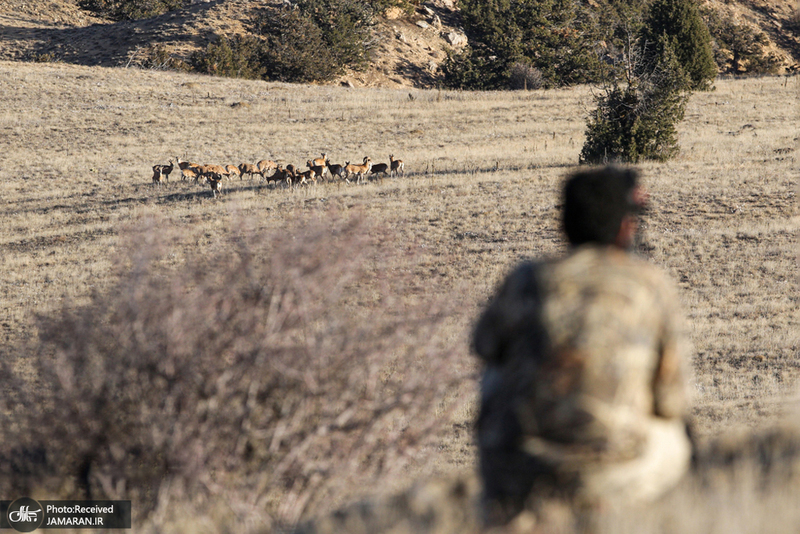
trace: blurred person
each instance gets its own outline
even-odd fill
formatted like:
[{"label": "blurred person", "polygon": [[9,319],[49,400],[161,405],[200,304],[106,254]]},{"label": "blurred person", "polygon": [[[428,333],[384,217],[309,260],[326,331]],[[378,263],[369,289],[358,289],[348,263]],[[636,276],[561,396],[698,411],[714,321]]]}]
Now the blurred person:
[{"label": "blurred person", "polygon": [[532,510],[548,499],[569,503],[575,510],[596,511],[656,500],[679,482],[690,466],[692,447],[688,429],[688,349],[675,288],[662,271],[632,253],[641,214],[648,200],[635,170],[607,167],[577,172],[567,178],[563,191],[563,228],[571,248],[562,258],[523,262],[507,277],[476,324],[473,348],[484,363],[477,431],[484,521],[489,525],[504,525],[525,509]]}]

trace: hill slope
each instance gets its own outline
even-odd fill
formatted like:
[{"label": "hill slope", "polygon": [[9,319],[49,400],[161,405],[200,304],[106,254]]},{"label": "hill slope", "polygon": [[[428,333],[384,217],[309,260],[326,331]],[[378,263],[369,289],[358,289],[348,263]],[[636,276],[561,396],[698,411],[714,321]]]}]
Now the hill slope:
[{"label": "hill slope", "polygon": [[[265,4],[248,0],[199,0],[185,8],[146,20],[114,22],[95,17],[77,7],[77,0],[6,0],[0,6],[0,59],[50,61],[55,60],[83,65],[118,66],[152,66],[153,52],[161,48],[173,57],[184,60],[220,35],[229,36],[245,33],[249,13]],[[458,9],[452,0],[431,0],[420,6],[413,15],[407,16],[398,9],[385,12],[375,27],[376,45],[372,64],[365,72],[351,72],[337,81],[360,86],[400,86],[431,87],[436,85],[436,72],[455,36],[460,36]],[[797,23],[797,12],[790,0],[737,0],[729,2],[710,0],[705,2],[739,23],[745,23],[765,33],[769,39],[767,47],[781,58],[784,70],[795,70],[800,60],[800,38],[790,28]]]}]

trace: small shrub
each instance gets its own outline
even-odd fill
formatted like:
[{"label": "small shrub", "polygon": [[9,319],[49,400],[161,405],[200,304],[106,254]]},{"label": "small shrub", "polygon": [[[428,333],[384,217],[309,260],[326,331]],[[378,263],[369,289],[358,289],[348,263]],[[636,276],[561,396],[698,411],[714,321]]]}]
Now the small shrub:
[{"label": "small shrub", "polygon": [[460,4],[461,16],[470,47],[459,53],[450,54],[444,65],[444,84],[449,87],[463,89],[504,89],[509,87],[512,67],[518,62],[526,63],[541,71],[544,86],[570,85],[599,79],[606,70],[595,47],[596,27],[576,3],[563,0],[545,0],[510,2],[503,0],[463,0]]},{"label": "small shrub", "polygon": [[371,36],[371,28],[374,22],[374,10],[370,4],[361,0],[298,0],[298,8],[305,14],[319,27],[324,44],[329,48],[331,55],[337,65],[358,69],[365,67],[369,58],[369,51],[372,47]]},{"label": "small shrub", "polygon": [[148,46],[142,50],[137,49],[131,56],[128,65],[134,65],[144,69],[157,70],[167,70],[188,71],[191,67],[185,62],[175,58],[171,55],[165,46],[156,44]]},{"label": "small shrub", "polygon": [[371,7],[374,13],[379,14],[384,14],[389,8],[397,7],[404,11],[408,15],[412,15],[417,7],[421,4],[421,0],[367,0],[367,2]]},{"label": "small shrub", "polygon": [[252,79],[257,79],[263,76],[265,72],[265,67],[261,58],[262,53],[262,45],[259,40],[251,36],[237,36],[232,39],[221,37],[217,42],[209,44],[204,51],[194,53],[190,61],[195,71],[218,76],[234,77]]},{"label": "small shrub", "polygon": [[269,80],[304,83],[329,80],[343,73],[346,68],[360,69],[366,66],[372,45],[371,37],[374,9],[370,4],[357,0],[298,0],[295,9],[264,8],[255,12],[250,25],[253,35],[229,43],[223,41],[211,46],[194,60],[196,70],[216,75],[250,77],[259,77]]},{"label": "small shrub", "polygon": [[32,54],[31,61],[39,63],[43,63],[58,62],[59,60],[55,54],[51,52],[41,54],[37,53]]},{"label": "small shrub", "polygon": [[543,84],[543,77],[541,71],[532,66],[528,63],[522,62],[517,62],[512,65],[509,80],[510,89],[523,90],[531,90],[540,89]]},{"label": "small shrub", "polygon": [[186,5],[187,0],[79,0],[79,7],[117,21],[122,20],[134,20],[148,18],[160,15],[173,10],[178,9]]},{"label": "small shrub", "polygon": [[[215,497],[232,501],[264,503],[257,507],[273,521],[294,521],[305,509],[330,497],[325,491],[344,476],[366,479],[407,467],[406,451],[435,432],[442,397],[460,378],[456,356],[449,357],[430,343],[441,315],[430,300],[417,305],[403,300],[404,295],[425,293],[411,273],[408,257],[386,255],[394,239],[371,224],[368,239],[359,219],[298,222],[292,230],[269,234],[241,230],[217,244],[215,251],[190,256],[180,271],[171,271],[161,259],[175,242],[163,235],[166,226],[155,220],[141,225],[120,249],[118,284],[109,293],[95,294],[87,307],[70,308],[40,320],[41,346],[29,357],[39,381],[32,386],[0,362],[5,390],[0,400],[0,494],[9,495],[45,494],[66,499],[100,498],[130,499],[136,502],[134,524],[141,524],[168,493],[182,487],[190,500]],[[357,305],[357,301],[380,301],[381,314]],[[386,280],[380,273],[405,271],[410,274]]]},{"label": "small shrub", "polygon": [[440,67],[442,73],[444,86],[452,89],[469,90],[487,90],[497,88],[502,82],[503,63],[493,56],[488,58],[485,54],[474,54],[472,46],[468,45],[459,51],[448,51],[447,57]]}]

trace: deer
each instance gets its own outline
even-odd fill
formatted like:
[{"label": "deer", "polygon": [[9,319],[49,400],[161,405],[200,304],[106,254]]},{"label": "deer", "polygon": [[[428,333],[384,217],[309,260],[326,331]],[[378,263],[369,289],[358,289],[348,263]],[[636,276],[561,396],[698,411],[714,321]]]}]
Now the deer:
[{"label": "deer", "polygon": [[384,176],[388,176],[388,173],[390,169],[389,164],[383,163],[373,164],[369,172],[373,175],[380,173],[383,173]]},{"label": "deer", "polygon": [[227,172],[228,178],[231,179],[235,175],[239,175],[241,181],[242,177],[240,169],[237,166],[230,164],[231,165],[226,165],[225,168]]},{"label": "deer", "polygon": [[196,170],[187,167],[186,169],[180,169],[181,175],[182,180],[190,179],[196,182],[198,181],[198,173]]},{"label": "deer", "polygon": [[277,163],[271,160],[260,160],[256,165],[262,178],[266,178],[266,173],[268,170],[277,169],[278,166]]},{"label": "deer", "polygon": [[316,166],[322,166],[322,167],[326,166],[327,162],[329,161],[326,153],[321,153],[322,157],[320,158],[315,158],[312,163]]},{"label": "deer", "polygon": [[369,157],[365,157],[362,164],[358,165],[347,162],[346,167],[345,165],[346,175],[345,179],[349,184],[349,177],[353,174],[357,174],[357,183],[360,183],[364,175],[370,171],[371,165],[371,160]]},{"label": "deer", "polygon": [[152,180],[154,184],[161,184],[163,179],[168,179],[169,175],[172,171],[174,167],[172,160],[170,160],[170,165],[165,165],[157,164],[152,167],[153,175]]},{"label": "deer", "polygon": [[208,164],[206,165],[200,165],[194,168],[196,175],[196,180],[201,177],[216,176],[220,179],[224,176],[229,176],[228,172],[225,167],[220,165]]},{"label": "deer", "polygon": [[391,175],[398,175],[396,174],[404,175],[404,162],[401,160],[395,160],[392,154],[389,156],[391,167]]},{"label": "deer", "polygon": [[198,179],[200,164],[190,162],[183,160],[179,157],[174,158],[178,164],[179,168],[181,172],[181,179],[184,180],[188,178],[192,179],[196,182]]},{"label": "deer", "polygon": [[332,178],[338,177],[343,178],[345,174],[345,166],[337,164],[332,164],[328,161],[326,166],[328,170],[329,174]]},{"label": "deer", "polygon": [[307,163],[307,167],[314,172],[315,175],[320,178],[323,178],[327,167],[324,165],[318,165],[314,164],[314,161],[310,160]]},{"label": "deer", "polygon": [[312,169],[308,169],[307,171],[295,173],[295,177],[294,182],[295,185],[300,185],[317,184],[317,173]]},{"label": "deer", "polygon": [[169,179],[169,174],[174,170],[174,163],[170,158],[169,165],[157,165],[153,166],[154,174],[157,167],[161,175],[167,180]]},{"label": "deer", "polygon": [[250,174],[251,179],[254,174],[258,174],[263,176],[261,172],[256,165],[251,164],[247,163],[241,163],[238,168],[241,174],[242,179],[246,174]]},{"label": "deer", "polygon": [[221,176],[215,174],[206,176],[206,180],[209,184],[211,188],[213,197],[215,198],[221,193],[220,186]]},{"label": "deer", "polygon": [[190,169],[194,169],[195,168],[200,167],[200,164],[190,162],[183,160],[179,157],[176,157],[175,160],[178,164],[180,170]]},{"label": "deer", "polygon": [[152,178],[153,184],[157,184],[160,185],[162,180],[162,174],[161,169],[162,165],[154,165],[152,168],[153,172],[153,176]]},{"label": "deer", "polygon": [[290,185],[291,183],[292,174],[288,170],[284,168],[280,165],[276,165],[276,169],[274,173],[270,177],[266,178],[268,184],[271,181],[279,182],[283,181]]}]

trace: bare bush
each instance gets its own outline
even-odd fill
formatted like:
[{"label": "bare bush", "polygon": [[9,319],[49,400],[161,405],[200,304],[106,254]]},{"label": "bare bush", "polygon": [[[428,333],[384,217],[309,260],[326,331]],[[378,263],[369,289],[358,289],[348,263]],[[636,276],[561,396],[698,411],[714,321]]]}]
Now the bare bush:
[{"label": "bare bush", "polygon": [[[324,485],[348,472],[369,478],[402,467],[405,455],[436,430],[438,408],[444,393],[460,379],[457,368],[445,353],[432,353],[429,342],[442,315],[429,300],[421,311],[401,296],[422,293],[410,275],[382,282],[379,274],[391,266],[402,274],[404,258],[391,254],[390,239],[375,231],[365,238],[356,219],[323,223],[298,222],[294,231],[272,235],[244,230],[217,244],[214,254],[187,258],[186,267],[177,273],[162,262],[171,240],[158,237],[159,221],[152,221],[131,235],[118,264],[120,280],[110,292],[94,294],[90,305],[40,319],[41,347],[32,357],[42,387],[18,388],[9,393],[23,409],[0,409],[0,424],[6,433],[0,445],[0,493],[23,495],[42,492],[64,498],[123,498],[135,501],[134,522],[142,523],[157,506],[165,487],[182,487],[190,499],[237,491],[260,504],[269,522],[292,522],[324,495]],[[380,299],[385,313],[368,315],[358,304],[360,299]]]},{"label": "bare bush", "polygon": [[510,73],[509,84],[511,89],[520,90],[533,90],[540,89],[543,84],[543,76],[540,70],[534,67],[530,63],[522,62],[515,62],[510,69]]}]

